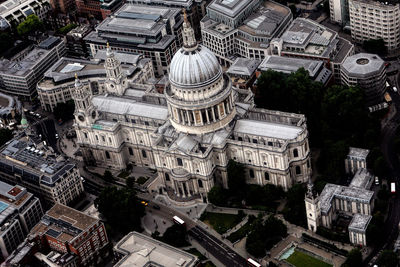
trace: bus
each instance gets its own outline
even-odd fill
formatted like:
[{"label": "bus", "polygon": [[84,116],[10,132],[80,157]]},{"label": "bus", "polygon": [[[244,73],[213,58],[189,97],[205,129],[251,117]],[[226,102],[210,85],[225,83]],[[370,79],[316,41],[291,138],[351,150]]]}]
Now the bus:
[{"label": "bus", "polygon": [[179,225],[185,225],[185,224],[184,220],[183,220],[177,216],[174,216],[173,219],[174,223],[178,224]]},{"label": "bus", "polygon": [[254,260],[250,258],[249,259],[248,257],[247,262],[250,267],[261,267],[261,264],[260,264]]},{"label": "bus", "polygon": [[396,193],[396,187],[394,182],[392,182],[391,185],[391,193],[394,194]]}]

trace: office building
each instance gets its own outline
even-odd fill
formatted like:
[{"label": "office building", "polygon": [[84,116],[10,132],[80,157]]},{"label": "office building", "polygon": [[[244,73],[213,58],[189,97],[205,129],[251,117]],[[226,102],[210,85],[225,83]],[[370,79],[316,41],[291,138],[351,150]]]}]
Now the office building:
[{"label": "office building", "polygon": [[142,4],[159,6],[163,6],[172,8],[185,9],[189,21],[193,27],[195,34],[196,38],[200,40],[201,38],[201,33],[200,22],[202,18],[206,15],[206,8],[210,1],[211,0],[128,0],[127,3],[138,4]]},{"label": "office building", "polygon": [[369,106],[382,103],[384,100],[384,95],[386,88],[386,69],[385,62],[377,55],[364,53],[360,53],[349,57],[343,63],[341,70],[341,79],[343,84],[350,86],[358,86],[365,90],[366,103]]},{"label": "office building", "polygon": [[12,61],[4,59],[0,62],[0,91],[6,94],[14,95],[26,99],[31,99],[37,95],[36,86],[37,82],[43,77],[44,72],[60,58],[65,54],[65,45],[64,41],[56,37],[51,36],[42,42],[19,61]]},{"label": "office building", "polygon": [[189,253],[144,235],[137,232],[131,232],[120,240],[114,247],[114,254],[119,261],[114,265],[115,267],[130,266],[153,266],[174,267],[178,266],[183,267],[193,267],[198,266],[199,262],[197,257]]},{"label": "office building", "polygon": [[183,204],[193,201],[207,201],[206,196],[210,189],[216,184],[228,187],[227,166],[230,159],[245,164],[246,182],[260,185],[273,184],[281,186],[286,190],[294,184],[307,181],[311,174],[310,151],[308,144],[308,132],[304,115],[255,108],[252,91],[233,88],[231,80],[223,71],[216,57],[210,50],[196,42],[193,30],[186,19],[184,25],[183,34],[184,45],[173,57],[169,71],[169,83],[165,88],[164,94],[153,95],[154,100],[158,95],[159,103],[150,102],[147,91],[142,98],[133,97],[142,92],[129,87],[112,50],[108,48],[106,93],[98,95],[92,95],[85,85],[77,78],[72,96],[75,102],[75,120],[74,127],[77,133],[77,142],[87,165],[94,164],[121,170],[126,168],[127,164],[135,164],[156,169],[158,173],[157,179],[154,183],[154,189]]},{"label": "office building", "polygon": [[38,16],[40,20],[44,20],[51,9],[50,4],[48,0],[8,0],[1,3],[0,6],[0,29],[5,30],[16,26],[25,20],[28,15],[34,14]]},{"label": "office building", "polygon": [[[39,99],[44,110],[53,111],[54,107],[59,103],[64,103],[72,99],[70,91],[74,90],[75,74],[81,77],[81,82],[88,85],[90,90],[95,94],[103,93],[105,90],[106,72],[105,68],[106,54],[104,50],[98,52],[94,59],[88,60],[63,57],[59,60],[44,74],[44,78],[37,84],[37,90]],[[141,84],[146,83],[149,79],[154,78],[154,72],[151,59],[145,58],[141,55],[118,52],[114,54],[119,61],[120,59],[122,71],[126,74],[128,83],[133,84],[137,87],[141,87]]]},{"label": "office building", "polygon": [[84,37],[91,32],[92,29],[90,25],[83,24],[71,30],[71,31],[67,33],[66,38],[66,56],[70,57],[81,58],[88,58],[89,56],[89,52],[87,48],[86,44],[84,41]]},{"label": "office building", "polygon": [[45,201],[47,205],[58,203],[67,204],[77,199],[84,191],[83,186],[78,169],[74,163],[66,161],[62,156],[56,154],[49,148],[42,143],[36,144],[28,137],[23,135],[15,138],[1,149],[0,156],[0,179],[11,184],[17,184],[27,188],[31,192]]},{"label": "office building", "polygon": [[0,249],[3,260],[7,258],[13,251],[21,243],[32,228],[41,219],[43,212],[39,199],[35,197],[23,187],[17,185],[13,186],[3,182],[0,182]]},{"label": "office building", "polygon": [[152,59],[156,75],[159,76],[166,74],[173,55],[182,42],[181,28],[182,24],[181,14],[179,9],[159,6],[126,4],[117,11],[100,23],[95,30],[90,33],[84,38],[90,50],[91,55],[95,56],[98,50],[105,49],[108,42],[113,51],[143,54],[146,57]]},{"label": "office building", "polygon": [[[39,249],[40,254],[46,251],[47,256],[35,253],[35,257],[43,258],[44,261],[53,259],[56,260],[62,257],[74,262],[75,266],[86,266],[96,264],[98,259],[108,255],[106,247],[109,242],[105,228],[103,223],[99,220],[67,206],[57,203],[50,209],[32,229],[29,234],[28,240],[35,242]],[[52,254],[47,254],[50,249]]]},{"label": "office building", "polygon": [[396,1],[382,1],[382,2],[371,0],[349,0],[349,13],[352,39],[356,42],[360,44],[367,40],[376,39],[383,39],[389,52],[396,50],[400,47],[400,3]]},{"label": "office building", "polygon": [[75,0],[76,9],[78,14],[82,16],[91,17],[98,18],[96,19],[103,20],[123,5],[124,1],[120,0],[106,0],[102,1],[92,0]]},{"label": "office building", "polygon": [[287,7],[272,1],[248,0],[214,0],[207,7],[207,15],[201,20],[201,27],[203,44],[213,52],[217,57],[222,65],[230,66],[238,57],[262,59],[268,54],[268,49],[270,41],[274,38],[280,36],[292,20],[291,10]]},{"label": "office building", "polygon": [[264,71],[271,70],[288,74],[295,72],[299,69],[303,68],[309,73],[309,77],[316,82],[320,82],[327,86],[332,77],[332,71],[326,68],[324,62],[320,60],[316,60],[297,58],[291,58],[279,56],[266,56],[258,68],[259,71]]},{"label": "office building", "polygon": [[232,85],[237,88],[244,89],[252,88],[254,83],[256,80],[256,72],[257,68],[262,61],[258,59],[237,58],[233,64],[231,65],[227,71],[227,73],[231,79]]},{"label": "office building", "polygon": [[369,150],[360,148],[350,147],[349,152],[345,160],[345,170],[347,174],[349,174],[354,175],[358,169],[363,168],[367,169],[366,168],[367,164],[367,159],[369,152]]},{"label": "office building", "polygon": [[329,0],[330,18],[331,21],[338,24],[342,26],[347,26],[349,23],[350,18],[349,17],[349,0]]},{"label": "office building", "polygon": [[341,77],[340,69],[342,65],[347,57],[354,54],[354,46],[348,41],[338,36],[338,33],[318,23],[308,19],[300,18],[296,18],[282,35],[281,37],[273,39],[270,46],[270,54],[280,56],[298,58],[317,60],[322,60],[329,68],[333,73],[334,81],[340,81]]}]

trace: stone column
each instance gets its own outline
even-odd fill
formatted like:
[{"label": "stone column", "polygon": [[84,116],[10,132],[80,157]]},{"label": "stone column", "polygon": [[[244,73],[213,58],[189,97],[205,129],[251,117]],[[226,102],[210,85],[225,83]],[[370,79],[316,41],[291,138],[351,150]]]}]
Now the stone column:
[{"label": "stone column", "polygon": [[190,189],[189,182],[183,182],[185,183],[184,187],[185,186],[188,192],[188,197],[191,197]]},{"label": "stone column", "polygon": [[182,121],[181,121],[183,125],[186,125],[185,119],[183,118],[185,118],[184,115],[183,110],[179,110],[179,111],[181,115]]},{"label": "stone column", "polygon": [[174,186],[175,193],[179,198],[180,196],[178,188],[179,184],[178,186],[178,182],[175,181],[173,182]]},{"label": "stone column", "polygon": [[216,122],[215,111],[215,106],[214,106],[211,108],[212,112],[213,121]]},{"label": "stone column", "polygon": [[195,113],[193,110],[192,112],[194,123],[194,125],[197,125]]},{"label": "stone column", "polygon": [[209,111],[208,113],[208,109],[209,108],[205,109],[207,121],[208,125],[210,122],[209,113],[208,115]]},{"label": "stone column", "polygon": [[195,180],[193,180],[193,189],[195,190],[193,190],[196,195],[199,191],[197,179]]},{"label": "stone column", "polygon": [[185,198],[186,198],[186,195],[184,189],[183,183],[179,183],[180,187],[182,191],[182,197]]}]

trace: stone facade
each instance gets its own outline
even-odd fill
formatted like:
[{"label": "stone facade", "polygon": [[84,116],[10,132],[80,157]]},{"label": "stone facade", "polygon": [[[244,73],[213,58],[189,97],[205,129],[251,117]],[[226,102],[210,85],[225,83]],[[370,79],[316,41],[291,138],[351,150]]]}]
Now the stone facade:
[{"label": "stone facade", "polygon": [[[119,76],[118,61],[112,56],[113,52],[108,50],[109,60],[106,85],[107,94],[94,96],[77,78],[73,95],[76,105],[74,126],[77,132],[77,142],[87,164],[95,164],[117,169],[124,169],[129,163],[156,169],[158,173],[158,190],[173,199],[186,202],[192,200],[206,201],[206,193],[217,183],[228,188],[227,165],[230,158],[245,165],[247,182],[262,185],[270,183],[281,186],[286,190],[294,184],[307,181],[311,174],[310,153],[305,115],[286,113],[255,108],[251,91],[234,88],[211,51],[196,42],[193,31],[185,18],[183,33],[184,47],[179,50],[171,61],[169,80],[164,95],[151,95],[142,92],[142,98],[133,98],[132,95],[139,95],[140,91],[124,86],[124,77]],[[112,85],[117,76],[120,86]]]}]

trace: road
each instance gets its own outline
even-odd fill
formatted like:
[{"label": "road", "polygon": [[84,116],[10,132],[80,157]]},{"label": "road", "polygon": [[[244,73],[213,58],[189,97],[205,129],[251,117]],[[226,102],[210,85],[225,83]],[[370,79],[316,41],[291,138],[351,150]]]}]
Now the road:
[{"label": "road", "polygon": [[248,266],[247,260],[242,257],[227,245],[219,239],[201,227],[197,225],[197,223],[184,214],[177,211],[169,207],[157,202],[156,204],[161,208],[158,210],[152,208],[153,204],[151,203],[152,199],[152,195],[146,194],[138,193],[139,198],[147,200],[149,204],[146,211],[170,221],[172,221],[172,217],[176,215],[185,221],[186,226],[188,231],[188,235],[200,244],[207,252],[215,257],[219,261],[226,266],[238,267],[243,266]]},{"label": "road", "polygon": [[[390,90],[389,92],[393,102],[392,102],[396,109],[396,113],[385,126],[382,130],[382,135],[381,150],[389,166],[390,171],[390,175],[388,178],[388,182],[396,182],[396,188],[400,188],[400,164],[395,150],[393,144],[397,129],[400,123],[400,95]],[[398,235],[398,227],[400,220],[400,199],[398,194],[390,200],[388,217],[385,223],[385,227],[382,230],[382,241],[375,245],[373,252],[364,260],[364,265],[372,266],[375,262],[377,256],[381,250],[390,249]],[[393,81],[396,86],[398,81]]]}]

